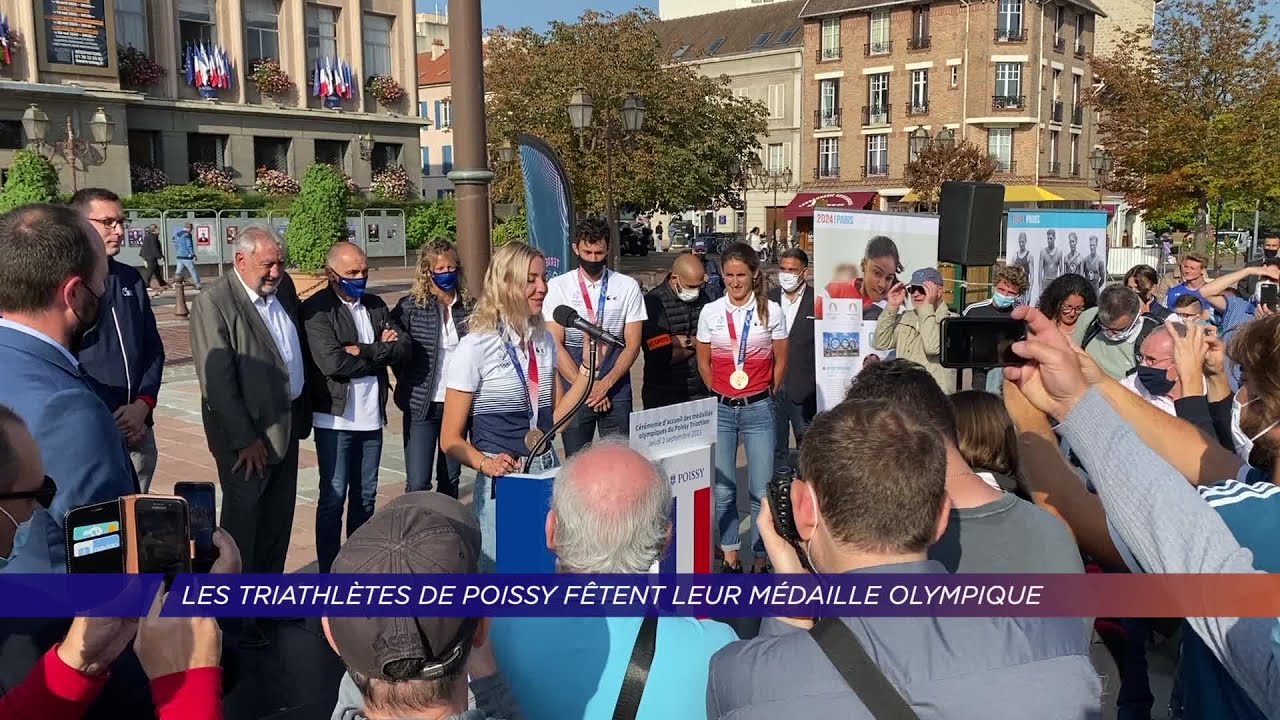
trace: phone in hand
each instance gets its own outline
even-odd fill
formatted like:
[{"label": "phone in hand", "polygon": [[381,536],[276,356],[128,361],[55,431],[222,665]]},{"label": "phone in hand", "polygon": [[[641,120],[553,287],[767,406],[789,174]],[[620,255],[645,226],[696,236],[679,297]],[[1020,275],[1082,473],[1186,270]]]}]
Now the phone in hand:
[{"label": "phone in hand", "polygon": [[191,534],[187,501],[178,496],[135,495],[121,498],[120,503],[122,521],[126,531],[125,554],[125,568],[128,573],[165,575],[166,588],[176,574],[192,572]]},{"label": "phone in hand", "polygon": [[981,369],[1020,365],[1025,361],[1011,350],[1013,343],[1027,339],[1027,326],[1025,322],[1011,318],[985,318],[947,317],[940,322],[941,344],[941,365],[946,368],[959,369],[974,368]]},{"label": "phone in hand", "polygon": [[800,542],[801,538],[796,525],[792,509],[791,494],[792,483],[796,478],[795,471],[789,467],[779,467],[774,473],[767,487],[769,498],[769,503],[775,531],[784,539],[793,544]]},{"label": "phone in hand", "polygon": [[1277,311],[1278,300],[1280,300],[1280,285],[1273,282],[1263,282],[1259,284],[1259,303],[1266,306],[1273,312]]},{"label": "phone in hand", "polygon": [[213,535],[216,528],[216,495],[213,482],[177,482],[174,488],[174,494],[186,500],[189,509],[190,527],[193,546],[192,569],[198,573],[207,573],[219,556],[218,548],[213,544]]},{"label": "phone in hand", "polygon": [[64,524],[66,537],[65,548],[67,573],[123,573],[125,568],[121,511],[119,500],[111,500],[72,509],[65,515]]}]

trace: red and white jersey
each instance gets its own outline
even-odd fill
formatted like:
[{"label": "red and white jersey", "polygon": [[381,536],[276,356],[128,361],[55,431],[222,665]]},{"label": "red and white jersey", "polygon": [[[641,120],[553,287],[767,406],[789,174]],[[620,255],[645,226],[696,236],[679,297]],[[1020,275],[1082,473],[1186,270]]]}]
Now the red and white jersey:
[{"label": "red and white jersey", "polygon": [[[743,306],[733,306],[726,295],[704,306],[699,317],[697,340],[709,344],[711,349],[712,392],[729,397],[742,397],[755,395],[767,390],[772,380],[774,367],[773,342],[787,338],[785,315],[777,302],[767,301],[768,321],[758,316],[756,299],[753,294]],[[749,315],[750,321],[743,367],[749,378],[747,386],[741,390],[735,389],[730,385],[730,377],[736,370],[744,326]]]}]

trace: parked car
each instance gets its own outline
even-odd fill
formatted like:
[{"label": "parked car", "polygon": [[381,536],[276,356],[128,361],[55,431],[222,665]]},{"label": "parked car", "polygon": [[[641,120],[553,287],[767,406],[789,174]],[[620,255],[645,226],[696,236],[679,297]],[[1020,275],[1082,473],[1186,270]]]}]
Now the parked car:
[{"label": "parked car", "polygon": [[629,223],[621,226],[619,230],[620,242],[620,251],[622,255],[635,255],[646,256],[653,247],[653,231],[642,223]]},{"label": "parked car", "polygon": [[682,220],[672,219],[667,228],[667,233],[671,247],[689,247],[692,245],[695,235],[692,223]]}]

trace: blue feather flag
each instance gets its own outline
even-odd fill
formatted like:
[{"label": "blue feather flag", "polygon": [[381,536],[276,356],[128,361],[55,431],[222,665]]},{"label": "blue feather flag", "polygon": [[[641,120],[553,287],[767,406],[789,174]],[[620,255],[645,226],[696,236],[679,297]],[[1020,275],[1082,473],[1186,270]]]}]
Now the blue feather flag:
[{"label": "blue feather flag", "polygon": [[573,237],[575,220],[571,185],[562,163],[553,148],[541,138],[527,134],[520,134],[517,139],[521,163],[530,244],[542,251],[546,258],[546,270],[548,279],[570,270],[570,245]]}]

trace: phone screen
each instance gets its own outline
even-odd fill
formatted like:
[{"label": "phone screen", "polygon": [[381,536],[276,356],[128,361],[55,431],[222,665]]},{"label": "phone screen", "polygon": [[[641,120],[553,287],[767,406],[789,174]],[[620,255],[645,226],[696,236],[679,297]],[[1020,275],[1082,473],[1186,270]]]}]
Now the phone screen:
[{"label": "phone screen", "polygon": [[143,574],[152,573],[170,575],[190,571],[190,536],[187,505],[178,499],[140,497],[136,502],[134,517],[135,526],[130,529],[135,538],[138,554],[138,572]]},{"label": "phone screen", "polygon": [[67,513],[64,524],[67,536],[66,549],[66,563],[68,573],[119,573],[124,571],[124,553],[122,542],[120,508],[117,499],[74,509]]},{"label": "phone screen", "polygon": [[945,318],[941,324],[942,340],[941,365],[950,368],[990,368],[1021,364],[1023,360],[1010,349],[1014,343],[1026,338],[1027,330],[1025,322],[1008,318]]},{"label": "phone screen", "polygon": [[213,484],[206,482],[180,482],[175,485],[174,494],[185,499],[188,505],[192,539],[194,544],[193,568],[198,572],[206,572],[218,556],[218,551],[213,542],[213,536],[216,526],[216,498]]},{"label": "phone screen", "polygon": [[1280,300],[1280,285],[1273,283],[1262,283],[1259,285],[1260,303],[1266,306],[1273,311],[1277,309],[1278,300]]}]

